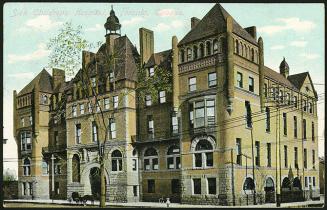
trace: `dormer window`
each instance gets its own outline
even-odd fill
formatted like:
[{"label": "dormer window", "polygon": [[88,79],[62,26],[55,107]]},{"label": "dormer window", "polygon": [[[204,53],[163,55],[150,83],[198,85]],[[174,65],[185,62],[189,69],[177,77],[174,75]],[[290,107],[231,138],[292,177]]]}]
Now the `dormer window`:
[{"label": "dormer window", "polygon": [[150,67],[149,70],[149,75],[150,77],[154,76],[154,67]]}]

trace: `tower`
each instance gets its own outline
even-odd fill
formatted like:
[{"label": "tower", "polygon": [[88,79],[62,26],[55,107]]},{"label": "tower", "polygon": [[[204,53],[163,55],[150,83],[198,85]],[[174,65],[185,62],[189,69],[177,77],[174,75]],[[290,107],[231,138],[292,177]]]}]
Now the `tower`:
[{"label": "tower", "polygon": [[280,71],[280,75],[281,73],[286,79],[289,75],[289,66],[285,59],[285,57],[284,57],[282,62],[281,62],[279,67]]},{"label": "tower", "polygon": [[112,53],[114,43],[114,39],[120,37],[121,33],[121,25],[118,18],[115,14],[114,9],[113,11],[113,6],[111,6],[110,16],[108,17],[106,22],[104,25],[106,31],[105,38],[106,36],[106,40],[107,50]]}]

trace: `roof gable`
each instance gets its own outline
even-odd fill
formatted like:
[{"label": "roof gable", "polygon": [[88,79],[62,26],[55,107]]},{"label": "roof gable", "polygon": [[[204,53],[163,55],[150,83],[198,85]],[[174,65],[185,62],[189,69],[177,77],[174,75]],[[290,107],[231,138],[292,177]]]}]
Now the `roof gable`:
[{"label": "roof gable", "polygon": [[35,78],[18,93],[18,96],[26,94],[32,92],[36,84],[37,85],[39,86],[39,90],[43,92],[47,92],[51,93],[53,89],[52,78],[52,77],[44,68]]}]

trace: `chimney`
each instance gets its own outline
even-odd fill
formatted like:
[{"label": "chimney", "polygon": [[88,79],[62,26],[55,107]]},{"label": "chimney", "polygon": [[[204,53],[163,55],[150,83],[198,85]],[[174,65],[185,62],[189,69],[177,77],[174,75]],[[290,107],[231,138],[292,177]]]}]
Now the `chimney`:
[{"label": "chimney", "polygon": [[53,82],[54,88],[55,88],[62,83],[66,82],[65,81],[65,71],[63,70],[53,68],[52,70]]},{"label": "chimney", "polygon": [[91,52],[87,51],[84,51],[83,49],[82,54],[82,67],[84,70],[87,65],[91,60],[94,56],[95,54]]},{"label": "chimney", "polygon": [[191,20],[191,29],[193,29],[199,22],[201,20],[195,17],[192,17]]},{"label": "chimney", "polygon": [[250,27],[244,28],[256,41],[257,39],[256,26],[252,26]]},{"label": "chimney", "polygon": [[141,64],[145,64],[154,52],[154,35],[153,31],[150,30],[145,28],[140,28],[139,31],[139,40],[140,46]]},{"label": "chimney", "polygon": [[173,36],[172,39],[172,64],[173,82],[173,106],[176,112],[178,112],[178,108],[180,104],[179,101],[179,85],[178,66],[178,49],[177,44],[178,46],[178,40],[176,36]]}]

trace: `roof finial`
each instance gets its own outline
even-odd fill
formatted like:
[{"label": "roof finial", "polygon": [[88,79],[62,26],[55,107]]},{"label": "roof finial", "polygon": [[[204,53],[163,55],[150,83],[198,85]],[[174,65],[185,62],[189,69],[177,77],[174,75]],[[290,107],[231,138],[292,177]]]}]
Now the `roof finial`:
[{"label": "roof finial", "polygon": [[111,10],[113,10],[113,5],[111,5]]}]

